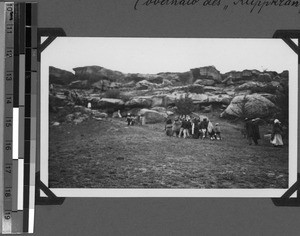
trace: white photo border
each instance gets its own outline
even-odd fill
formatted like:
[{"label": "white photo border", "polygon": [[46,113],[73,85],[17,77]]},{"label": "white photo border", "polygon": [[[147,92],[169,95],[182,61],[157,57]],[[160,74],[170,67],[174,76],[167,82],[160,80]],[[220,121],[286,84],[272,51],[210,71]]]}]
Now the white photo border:
[{"label": "white photo border", "polygon": [[[267,188],[261,189],[181,189],[132,189],[128,188],[124,189],[108,188],[49,188],[57,197],[208,197],[213,198],[217,197],[246,198],[279,198],[297,181],[297,177],[298,157],[297,158],[298,147],[297,143],[298,137],[298,67],[298,56],[289,47],[291,54],[295,54],[295,62],[292,63],[292,70],[289,70],[289,146],[288,150],[289,154],[288,166],[289,170],[288,175],[288,188],[280,189],[271,189]],[[49,182],[48,168],[49,162],[49,108],[49,76],[41,76],[49,73],[49,65],[43,64],[43,52],[41,58],[40,95],[41,93],[40,102],[40,115],[41,119],[40,138],[41,136],[39,153],[40,159],[40,179],[47,187]],[[263,38],[239,38],[237,39],[254,40],[281,40],[284,45],[286,43],[282,39]],[[46,195],[41,190],[41,197]],[[216,38],[216,40],[221,40],[226,38]],[[235,40],[235,38],[227,38],[225,39]],[[208,39],[206,38],[197,38],[200,39]],[[182,38],[183,40],[189,38]]]}]

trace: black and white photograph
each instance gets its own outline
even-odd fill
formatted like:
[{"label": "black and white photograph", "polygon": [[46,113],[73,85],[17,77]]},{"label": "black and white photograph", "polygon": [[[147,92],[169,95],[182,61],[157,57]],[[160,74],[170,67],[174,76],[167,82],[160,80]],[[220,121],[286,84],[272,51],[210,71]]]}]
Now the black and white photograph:
[{"label": "black and white photograph", "polygon": [[233,39],[167,38],[110,38],[58,37],[42,54],[42,95],[41,152],[49,155],[42,155],[41,168],[42,179],[57,195],[68,196],[68,190],[71,195],[90,196],[87,190],[91,190],[95,196],[107,196],[113,196],[124,193],[128,196],[223,196],[268,197],[281,196],[296,178],[297,127],[297,56],[281,39]]}]

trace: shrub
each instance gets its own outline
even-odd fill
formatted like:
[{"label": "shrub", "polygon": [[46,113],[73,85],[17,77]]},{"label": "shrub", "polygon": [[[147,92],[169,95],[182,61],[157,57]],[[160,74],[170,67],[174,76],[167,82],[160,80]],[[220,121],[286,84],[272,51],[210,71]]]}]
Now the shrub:
[{"label": "shrub", "polygon": [[194,110],[194,105],[192,99],[186,94],[185,96],[175,100],[175,105],[177,108],[177,112],[181,115],[187,115],[191,114]]},{"label": "shrub", "polygon": [[119,98],[125,102],[129,101],[131,98],[129,95],[123,94],[124,95],[120,95]]},{"label": "shrub", "polygon": [[106,92],[104,96],[107,98],[120,98],[120,90],[116,89],[114,89],[110,90],[106,91]]}]

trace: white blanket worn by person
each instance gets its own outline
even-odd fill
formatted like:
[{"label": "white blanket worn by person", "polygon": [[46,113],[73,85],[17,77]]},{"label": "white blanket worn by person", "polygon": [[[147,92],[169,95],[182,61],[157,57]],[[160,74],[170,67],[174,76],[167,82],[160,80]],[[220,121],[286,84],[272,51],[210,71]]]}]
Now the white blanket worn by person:
[{"label": "white blanket worn by person", "polygon": [[283,145],[282,136],[279,134],[275,134],[273,139],[269,142],[272,142],[270,143],[276,146],[282,146]]}]

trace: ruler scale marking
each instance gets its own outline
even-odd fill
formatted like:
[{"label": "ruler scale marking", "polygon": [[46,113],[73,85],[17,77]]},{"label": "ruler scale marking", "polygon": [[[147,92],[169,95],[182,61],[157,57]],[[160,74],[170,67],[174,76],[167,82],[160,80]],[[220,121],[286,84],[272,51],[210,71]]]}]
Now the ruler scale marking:
[{"label": "ruler scale marking", "polygon": [[[5,91],[5,93],[4,106],[5,119],[4,124],[4,155],[4,179],[3,198],[4,202],[3,207],[2,230],[3,233],[12,233],[12,181],[12,162],[14,142],[10,142],[13,138],[13,131],[14,125],[13,118],[8,118],[13,116],[13,98],[10,93],[14,91]],[[6,76],[8,73],[13,71],[14,49],[14,3],[5,3],[5,53],[4,57],[5,79],[5,88],[11,86],[10,79],[14,80],[13,77],[8,77]]]},{"label": "ruler scale marking", "polygon": [[3,201],[1,227],[3,233],[33,233],[34,223],[35,181],[37,137],[37,113],[38,109],[37,104],[38,86],[38,71],[40,68],[38,62],[38,52],[37,47],[38,43],[37,32],[37,4],[21,2],[17,3],[10,2],[8,3],[0,3],[0,10],[5,13],[2,20],[4,27],[0,29],[4,33],[4,37],[0,38],[4,42],[0,56],[3,58],[2,65],[4,69],[4,87],[2,95],[4,97],[3,101],[4,113],[0,120],[1,128],[4,134],[2,137],[0,149],[4,157],[0,163],[3,179],[3,184],[1,188],[1,201]]}]

